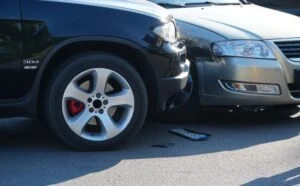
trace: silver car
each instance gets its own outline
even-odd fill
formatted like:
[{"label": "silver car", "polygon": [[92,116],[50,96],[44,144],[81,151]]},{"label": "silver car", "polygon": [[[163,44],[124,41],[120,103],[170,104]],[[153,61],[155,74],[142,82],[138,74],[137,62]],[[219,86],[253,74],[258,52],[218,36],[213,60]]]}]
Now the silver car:
[{"label": "silver car", "polygon": [[262,106],[296,104],[300,103],[300,18],[289,14],[258,6],[245,1],[233,0],[151,0],[154,2],[169,9],[176,19],[180,37],[185,40],[188,47],[188,56],[193,63],[196,73],[193,78],[197,80],[197,91],[201,104],[205,106],[229,106],[233,105],[246,106]]}]

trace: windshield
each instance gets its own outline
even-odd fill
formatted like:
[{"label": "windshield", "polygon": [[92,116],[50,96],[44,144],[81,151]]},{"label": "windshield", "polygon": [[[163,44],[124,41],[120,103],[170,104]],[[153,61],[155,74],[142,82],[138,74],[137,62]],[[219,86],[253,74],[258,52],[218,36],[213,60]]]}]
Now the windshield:
[{"label": "windshield", "polygon": [[232,4],[236,4],[247,3],[247,1],[245,0],[149,0],[157,4],[169,6],[177,6],[181,7],[188,6],[208,5],[212,4],[213,5],[221,5]]}]

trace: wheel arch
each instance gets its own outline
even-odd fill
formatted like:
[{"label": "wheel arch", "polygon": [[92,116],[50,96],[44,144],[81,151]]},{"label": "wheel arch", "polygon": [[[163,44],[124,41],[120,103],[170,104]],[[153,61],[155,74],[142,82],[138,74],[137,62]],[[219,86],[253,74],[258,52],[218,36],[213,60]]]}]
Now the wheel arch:
[{"label": "wheel arch", "polygon": [[[156,91],[158,88],[158,81],[156,77],[156,73],[147,56],[147,51],[137,44],[133,42],[127,40],[116,38],[105,37],[91,36],[85,37],[78,37],[66,40],[55,47],[50,51],[43,61],[39,69],[34,87],[37,92],[34,97],[36,103],[36,111],[34,115],[38,116],[43,107],[43,103],[42,99],[46,90],[47,82],[51,76],[51,72],[56,68],[66,59],[70,57],[76,53],[80,53],[90,51],[97,51],[108,52],[118,56],[122,58],[128,62],[137,70],[145,84],[147,89],[148,97],[148,102],[151,110],[155,109],[157,102],[153,97],[158,97],[158,92]],[[150,95],[157,95],[157,96],[149,96]]]}]

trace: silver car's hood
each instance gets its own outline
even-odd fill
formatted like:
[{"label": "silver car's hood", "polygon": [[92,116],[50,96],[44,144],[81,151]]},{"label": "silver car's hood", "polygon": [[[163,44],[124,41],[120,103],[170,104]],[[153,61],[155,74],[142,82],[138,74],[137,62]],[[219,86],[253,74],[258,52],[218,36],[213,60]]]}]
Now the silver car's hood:
[{"label": "silver car's hood", "polygon": [[171,12],[177,20],[182,21],[206,28],[222,35],[230,39],[279,39],[300,37],[300,18],[295,16],[255,5],[246,5],[242,6],[232,5],[226,6],[213,6],[189,8],[170,9]]}]

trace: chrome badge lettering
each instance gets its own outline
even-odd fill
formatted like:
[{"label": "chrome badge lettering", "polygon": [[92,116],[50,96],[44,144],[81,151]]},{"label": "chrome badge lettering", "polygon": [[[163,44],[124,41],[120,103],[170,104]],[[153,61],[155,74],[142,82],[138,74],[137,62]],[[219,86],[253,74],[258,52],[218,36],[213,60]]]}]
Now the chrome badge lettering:
[{"label": "chrome badge lettering", "polygon": [[30,59],[27,59],[23,60],[23,65],[24,69],[29,70],[37,69],[39,65],[40,61],[38,60]]}]

